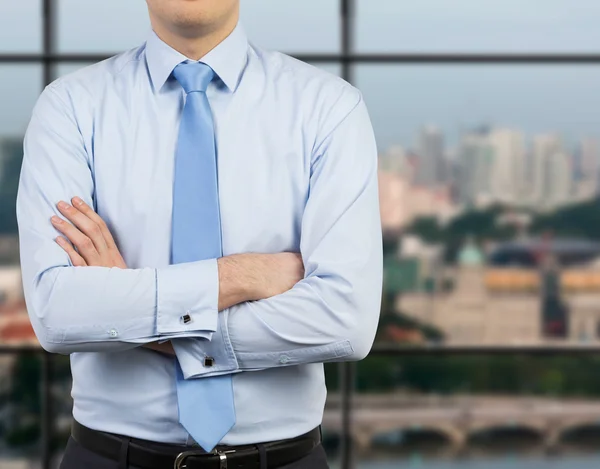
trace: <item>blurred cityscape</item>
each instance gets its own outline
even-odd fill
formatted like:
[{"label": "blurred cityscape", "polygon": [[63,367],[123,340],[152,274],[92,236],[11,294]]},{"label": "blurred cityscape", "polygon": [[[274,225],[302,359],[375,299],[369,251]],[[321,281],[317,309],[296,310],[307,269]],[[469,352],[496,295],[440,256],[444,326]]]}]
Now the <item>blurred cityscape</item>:
[{"label": "blurred cityscape", "polygon": [[397,315],[385,339],[414,343],[432,342],[463,346],[490,345],[583,345],[597,343],[600,338],[600,230],[596,222],[600,181],[600,143],[591,137],[569,146],[556,132],[528,137],[518,129],[481,127],[463,134],[455,148],[446,147],[443,133],[434,126],[425,126],[418,132],[414,149],[395,145],[380,156],[380,201],[386,248],[384,320]]}]

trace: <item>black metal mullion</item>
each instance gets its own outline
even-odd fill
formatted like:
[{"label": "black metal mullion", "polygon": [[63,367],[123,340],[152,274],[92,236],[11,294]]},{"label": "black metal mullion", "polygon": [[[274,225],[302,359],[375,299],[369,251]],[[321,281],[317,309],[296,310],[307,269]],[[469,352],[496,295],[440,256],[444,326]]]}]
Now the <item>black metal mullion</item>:
[{"label": "black metal mullion", "polygon": [[342,78],[351,83],[353,82],[352,66],[352,61],[348,60],[351,56],[353,52],[354,36],[354,22],[355,4],[354,0],[341,0],[340,4],[341,8],[341,57],[339,57],[342,62]]},{"label": "black metal mullion", "polygon": [[[563,64],[581,65],[590,64],[600,64],[600,54],[537,54],[533,53],[511,54],[430,53],[374,54],[352,54],[289,53],[294,57],[305,62],[318,63],[338,63],[342,65],[342,74],[351,80],[351,69],[346,67],[357,64],[430,64],[434,65],[455,64],[504,64],[508,65]],[[107,59],[117,53],[100,53],[90,54],[52,53],[26,54],[0,53],[0,63],[43,63],[47,62],[53,64],[58,62],[73,63],[96,62]]]},{"label": "black metal mullion", "polygon": [[48,85],[52,80],[53,76],[52,72],[53,62],[52,56],[55,50],[55,43],[56,17],[55,13],[56,5],[56,0],[43,0],[43,40],[42,55],[39,61],[43,62],[43,79],[44,85]]},{"label": "black metal mullion", "polygon": [[[352,432],[352,396],[354,391],[355,379],[355,364],[351,362],[343,362],[339,364],[339,383],[341,422],[340,443],[340,464],[342,469],[350,469],[354,466]],[[341,28],[341,57],[337,57],[341,62],[341,77],[352,84],[353,78],[353,63],[347,59],[352,53],[353,49],[354,31],[353,25],[355,3],[354,0],[340,0]],[[302,57],[301,60],[309,61],[310,57]],[[318,60],[312,62],[318,62]]]},{"label": "black metal mullion", "polygon": [[41,455],[42,469],[51,469],[52,454],[51,443],[54,425],[51,398],[52,362],[52,358],[49,353],[45,351],[41,353],[41,381],[40,385],[41,399],[41,444],[42,448]]},{"label": "black metal mullion", "polygon": [[[558,355],[562,356],[595,355],[600,355],[600,345],[582,346],[567,345],[563,346],[499,346],[449,346],[445,345],[437,346],[403,346],[391,344],[387,345],[380,343],[374,345],[369,356],[393,356],[397,357],[448,355],[458,356],[481,355],[523,355],[540,357]],[[39,345],[0,345],[0,355],[13,354],[43,353]]]},{"label": "black metal mullion", "polygon": [[[308,54],[302,53],[290,54],[302,61],[319,63],[332,62],[340,63],[344,66],[358,64],[431,64],[435,65],[452,64],[513,64],[517,65],[550,64],[600,64],[600,54],[575,54],[535,53],[491,53],[487,54],[455,53],[438,52],[434,53],[392,53],[386,54],[370,53],[360,54],[350,52],[342,55],[332,54]],[[350,77],[350,70],[347,75]]]},{"label": "black metal mullion", "polygon": [[0,63],[49,63],[53,65],[59,62],[73,63],[96,62],[106,59],[116,54],[107,54],[103,53],[97,54],[68,54],[56,53],[24,54],[16,54],[0,53]]},{"label": "black metal mullion", "polygon": [[559,346],[538,346],[534,345],[528,346],[449,346],[445,345],[441,346],[402,346],[390,344],[376,344],[370,352],[370,356],[389,356],[402,357],[419,356],[423,357],[428,356],[472,356],[476,355],[495,356],[528,356],[537,357],[560,356],[579,356],[583,355],[588,356],[600,355],[600,346],[596,345],[588,346],[575,346],[571,345]]},{"label": "black metal mullion", "polygon": [[[44,351],[41,356],[41,442],[41,463],[43,469],[50,469],[52,460],[52,450],[51,446],[54,424],[54,416],[52,410],[51,379],[52,381],[52,358],[50,354]],[[56,12],[56,0],[43,0],[42,4],[43,12],[43,55],[41,60],[43,68],[43,80],[44,86],[48,85],[53,80],[53,70],[54,62],[51,58],[55,50]]]}]

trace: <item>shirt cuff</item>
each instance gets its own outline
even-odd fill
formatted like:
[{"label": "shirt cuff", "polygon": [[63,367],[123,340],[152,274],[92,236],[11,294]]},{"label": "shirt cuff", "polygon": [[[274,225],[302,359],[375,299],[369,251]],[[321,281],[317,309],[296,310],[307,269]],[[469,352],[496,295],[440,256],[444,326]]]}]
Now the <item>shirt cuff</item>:
[{"label": "shirt cuff", "polygon": [[253,370],[259,370],[276,367],[299,365],[309,363],[325,363],[340,360],[353,354],[354,351],[351,345],[350,341],[346,340],[326,345],[300,348],[292,350],[277,352],[270,352],[254,353],[248,352],[238,353],[236,357],[241,369],[248,371]]},{"label": "shirt cuff", "polygon": [[151,315],[145,318],[123,319],[117,322],[99,325],[72,326],[61,329],[55,329],[49,328],[45,339],[50,343],[56,343],[71,344],[100,342],[109,341],[135,343],[146,343],[152,340],[153,336],[153,324],[154,320]]},{"label": "shirt cuff", "polygon": [[170,265],[170,266],[156,270],[157,309],[156,314],[156,332],[158,336],[198,332],[196,331],[213,332],[217,330],[219,285],[217,259],[211,259],[194,262]]},{"label": "shirt cuff", "polygon": [[210,341],[202,339],[176,339],[171,341],[185,379],[190,379],[208,377],[235,373],[241,371],[231,344],[228,333],[227,322],[229,311],[225,310],[218,314],[218,326],[217,330]]},{"label": "shirt cuff", "polygon": [[204,331],[192,331],[190,332],[179,333],[167,334],[161,335],[158,341],[160,343],[162,343],[176,339],[189,338],[199,338],[211,341],[214,334],[214,332]]}]

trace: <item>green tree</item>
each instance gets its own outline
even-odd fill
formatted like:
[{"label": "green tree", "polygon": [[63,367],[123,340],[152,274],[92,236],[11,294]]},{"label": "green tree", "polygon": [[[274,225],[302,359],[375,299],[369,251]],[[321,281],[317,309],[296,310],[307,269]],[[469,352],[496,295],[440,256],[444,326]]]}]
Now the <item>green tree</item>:
[{"label": "green tree", "polygon": [[407,232],[416,235],[424,241],[428,243],[435,244],[444,241],[445,231],[440,225],[436,217],[421,217],[416,219],[408,229]]},{"label": "green tree", "polygon": [[576,237],[600,241],[600,198],[578,204],[565,207],[551,213],[538,215],[533,221],[531,228],[532,232],[537,234],[545,232],[551,232],[558,237]]}]

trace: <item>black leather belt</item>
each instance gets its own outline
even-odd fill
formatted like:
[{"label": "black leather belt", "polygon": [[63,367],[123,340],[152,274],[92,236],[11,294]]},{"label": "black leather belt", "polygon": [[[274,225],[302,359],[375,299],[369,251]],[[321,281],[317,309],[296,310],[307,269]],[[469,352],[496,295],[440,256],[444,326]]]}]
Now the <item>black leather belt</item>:
[{"label": "black leather belt", "polygon": [[[74,421],[72,432],[73,439],[83,447],[97,454],[118,462],[124,457],[130,465],[144,469],[260,469],[265,468],[272,469],[290,464],[306,456],[321,443],[320,426],[296,438],[243,446],[217,446],[210,454],[199,448],[188,446],[157,443],[93,430]],[[261,463],[261,457],[266,460],[266,465]]]}]

